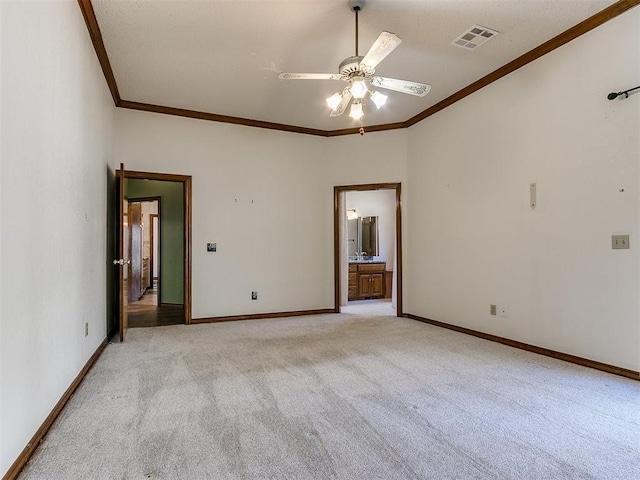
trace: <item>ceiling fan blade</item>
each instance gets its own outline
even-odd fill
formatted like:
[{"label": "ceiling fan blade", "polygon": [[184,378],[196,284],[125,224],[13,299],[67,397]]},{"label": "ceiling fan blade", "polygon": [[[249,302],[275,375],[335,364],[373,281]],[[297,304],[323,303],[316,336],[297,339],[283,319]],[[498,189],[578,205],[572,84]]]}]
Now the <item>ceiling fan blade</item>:
[{"label": "ceiling fan blade", "polygon": [[399,45],[402,41],[399,37],[392,33],[388,32],[382,32],[364,57],[360,63],[363,65],[374,68]]},{"label": "ceiling fan blade", "polygon": [[352,95],[350,91],[350,86],[345,87],[342,93],[342,100],[338,106],[331,112],[330,117],[334,117],[342,115],[348,106],[352,99]]},{"label": "ceiling fan blade", "polygon": [[341,76],[338,74],[307,73],[285,73],[283,72],[278,74],[278,79],[289,80],[301,80],[299,79],[308,80],[340,80]]},{"label": "ceiling fan blade", "polygon": [[370,83],[374,86],[412,95],[423,97],[430,91],[431,85],[427,84],[390,78],[380,77],[372,77]]}]

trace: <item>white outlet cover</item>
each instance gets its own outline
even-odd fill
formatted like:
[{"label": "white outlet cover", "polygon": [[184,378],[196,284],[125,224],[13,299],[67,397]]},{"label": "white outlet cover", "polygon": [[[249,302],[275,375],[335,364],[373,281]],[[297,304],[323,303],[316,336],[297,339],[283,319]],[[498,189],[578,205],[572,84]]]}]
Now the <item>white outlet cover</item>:
[{"label": "white outlet cover", "polygon": [[508,307],[504,306],[500,306],[499,308],[500,316],[505,318],[508,317]]}]

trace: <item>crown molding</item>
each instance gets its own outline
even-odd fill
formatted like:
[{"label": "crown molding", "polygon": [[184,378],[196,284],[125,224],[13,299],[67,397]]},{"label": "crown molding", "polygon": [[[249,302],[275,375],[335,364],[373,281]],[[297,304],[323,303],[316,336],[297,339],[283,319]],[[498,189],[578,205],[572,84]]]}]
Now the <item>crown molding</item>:
[{"label": "crown molding", "polygon": [[116,107],[121,100],[113,72],[104,44],[91,1],[92,0],[77,0],[81,11],[97,56]]},{"label": "crown molding", "polygon": [[166,106],[136,102],[125,100],[120,100],[116,105],[117,107],[129,109],[191,118],[210,121],[240,125],[251,127],[261,128],[298,133],[327,137],[329,132],[323,130],[269,122],[203,112]]},{"label": "crown molding", "polygon": [[[398,129],[404,129],[412,126],[494,82],[558,48],[640,4],[640,0],[620,0],[553,38],[494,71],[443,100],[403,122],[366,126],[366,132],[377,132]],[[91,0],[78,0],[92,42],[116,107],[232,124],[326,137],[330,137],[359,134],[359,128],[353,128],[334,130],[324,130],[230,116],[125,100],[120,97],[116,82],[97,21]]]}]

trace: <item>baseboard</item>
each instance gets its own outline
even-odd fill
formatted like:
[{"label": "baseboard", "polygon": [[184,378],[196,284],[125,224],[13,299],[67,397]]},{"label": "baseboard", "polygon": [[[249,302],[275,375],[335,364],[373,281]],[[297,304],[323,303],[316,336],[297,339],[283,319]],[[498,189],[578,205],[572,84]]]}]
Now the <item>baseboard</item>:
[{"label": "baseboard", "polygon": [[2,478],[2,480],[12,480],[17,479],[20,473],[48,432],[52,425],[82,381],[88,372],[102,353],[108,342],[106,337],[101,343],[55,406],[18,457]]},{"label": "baseboard", "polygon": [[176,308],[184,308],[184,304],[180,303],[175,303],[159,302],[158,305],[159,307]]},{"label": "baseboard", "polygon": [[335,313],[335,309],[319,309],[315,310],[310,310],[296,311],[254,314],[253,314],[213,317],[197,318],[192,318],[192,324],[213,323],[234,321],[267,319],[311,315],[318,315],[322,314]]},{"label": "baseboard", "polygon": [[640,373],[635,371],[564,353],[493,335],[459,326],[425,318],[411,314],[404,314],[405,317],[418,321],[440,327],[481,338],[549,357],[561,360],[594,369],[640,381]]}]

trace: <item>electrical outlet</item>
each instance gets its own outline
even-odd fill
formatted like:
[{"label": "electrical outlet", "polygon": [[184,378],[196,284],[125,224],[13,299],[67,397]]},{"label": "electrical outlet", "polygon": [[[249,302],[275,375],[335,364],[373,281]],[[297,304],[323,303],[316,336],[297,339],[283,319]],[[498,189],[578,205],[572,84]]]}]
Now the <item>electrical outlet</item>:
[{"label": "electrical outlet", "polygon": [[495,304],[491,304],[490,307],[490,315],[496,316],[497,314],[497,306]]},{"label": "electrical outlet", "polygon": [[85,337],[87,337],[89,332],[89,327],[88,322],[85,322],[85,330],[84,328]]},{"label": "electrical outlet", "polygon": [[629,249],[629,236],[628,234],[626,235],[612,235],[612,249]]},{"label": "electrical outlet", "polygon": [[257,300],[258,296],[258,292],[256,291],[252,291],[251,295],[251,299],[253,300]]},{"label": "electrical outlet", "polygon": [[508,317],[508,311],[507,307],[503,305],[504,306],[500,306],[500,316],[505,318]]}]

